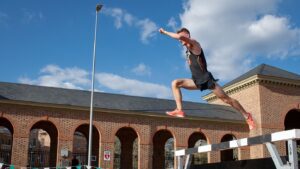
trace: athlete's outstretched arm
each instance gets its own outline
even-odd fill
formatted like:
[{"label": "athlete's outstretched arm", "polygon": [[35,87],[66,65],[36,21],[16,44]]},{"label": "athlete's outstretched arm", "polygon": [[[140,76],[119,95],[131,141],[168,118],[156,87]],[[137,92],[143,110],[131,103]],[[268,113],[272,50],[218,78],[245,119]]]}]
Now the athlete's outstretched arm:
[{"label": "athlete's outstretched arm", "polygon": [[159,31],[161,34],[164,34],[172,38],[183,41],[190,44],[194,45],[198,45],[198,43],[194,40],[190,38],[183,35],[181,35],[177,33],[169,32],[165,30],[162,28],[160,28]]},{"label": "athlete's outstretched arm", "polygon": [[175,39],[180,40],[180,39],[182,36],[176,33],[170,32],[167,31],[162,28],[160,28],[159,31],[161,34],[164,34],[170,37]]}]

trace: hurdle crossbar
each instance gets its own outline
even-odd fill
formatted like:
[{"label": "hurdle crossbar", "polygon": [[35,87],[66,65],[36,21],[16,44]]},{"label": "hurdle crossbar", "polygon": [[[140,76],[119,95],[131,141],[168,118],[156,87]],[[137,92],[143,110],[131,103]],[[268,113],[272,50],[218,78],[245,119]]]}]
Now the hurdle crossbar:
[{"label": "hurdle crossbar", "polygon": [[[183,169],[183,164],[184,156],[187,156],[185,166],[184,168],[187,169],[190,167],[190,155],[197,153],[203,153],[207,152],[224,150],[237,148],[241,147],[257,145],[261,144],[265,144],[270,154],[277,169],[298,169],[298,160],[296,140],[300,140],[300,129],[291,129],[293,130],[288,130],[254,137],[246,138],[224,142],[217,144],[213,144],[205,145],[197,147],[185,149],[175,151],[175,157],[177,157],[178,165],[177,163],[178,169]],[[288,153],[289,159],[286,164],[283,164],[276,147],[273,143],[279,141],[288,141]]]}]

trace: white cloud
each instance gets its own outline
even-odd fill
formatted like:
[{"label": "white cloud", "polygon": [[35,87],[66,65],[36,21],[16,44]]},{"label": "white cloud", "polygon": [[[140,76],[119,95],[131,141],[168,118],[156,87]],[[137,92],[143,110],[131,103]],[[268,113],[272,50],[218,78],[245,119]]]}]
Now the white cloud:
[{"label": "white cloud", "polygon": [[180,16],[183,27],[187,27],[191,32],[191,36],[200,42],[206,55],[208,63],[208,69],[212,71],[214,75],[222,80],[230,80],[234,78],[249,69],[254,61],[256,56],[262,56],[282,58],[293,55],[299,54],[300,40],[300,29],[292,27],[288,18],[276,16],[276,11],[280,0],[246,0],[242,1],[230,0],[221,1],[203,0],[187,0],[184,4],[184,11]]},{"label": "white cloud", "polygon": [[114,8],[112,9],[108,9],[104,10],[106,14],[108,14],[114,18],[115,19],[114,22],[116,28],[119,29],[122,27],[123,13],[122,9],[118,8]]},{"label": "white cloud", "polygon": [[103,86],[112,90],[117,91],[124,94],[140,96],[144,96],[160,98],[170,98],[171,96],[171,92],[170,88],[163,85],[151,83],[144,82],[133,79],[129,79],[122,77],[118,75],[107,73],[98,73],[96,76],[97,81]]},{"label": "white cloud", "polygon": [[146,75],[150,76],[151,75],[151,71],[150,67],[146,66],[144,63],[140,63],[140,64],[133,68],[131,71],[137,75]]},{"label": "white cloud", "polygon": [[158,32],[158,28],[156,24],[150,20],[148,19],[143,19],[145,20],[141,20],[137,22],[137,26],[139,26],[141,30],[141,38],[142,42],[147,43],[149,42],[148,39],[153,38],[156,34]]},{"label": "white cloud", "polygon": [[174,32],[177,31],[178,27],[178,25],[174,17],[171,17],[168,22],[167,26],[171,28]]},{"label": "white cloud", "polygon": [[124,19],[125,23],[129,25],[130,26],[132,26],[134,21],[135,21],[135,17],[128,13],[125,13],[124,15]]},{"label": "white cloud", "polygon": [[151,38],[155,37],[158,31],[158,27],[155,22],[154,22],[147,18],[143,19],[140,19],[136,17],[124,10],[119,8],[105,8],[103,13],[114,18],[114,23],[116,28],[118,29],[122,28],[124,23],[128,25],[129,26],[133,26],[138,29],[140,30],[141,40],[144,43],[148,43]]},{"label": "white cloud", "polygon": [[56,65],[48,65],[41,70],[41,75],[36,79],[30,79],[26,77],[22,77],[18,80],[22,83],[38,85],[45,86],[58,87],[74,89],[85,89],[90,83],[89,77],[89,73],[86,71],[82,69],[76,67],[63,69]]},{"label": "white cloud", "polygon": [[289,55],[296,50],[300,47],[299,42],[300,44],[300,29],[291,29],[290,24],[288,19],[283,17],[278,17],[271,15],[267,15],[253,23],[248,27],[249,37],[251,37],[251,42],[249,39],[249,46],[256,50],[258,52],[266,54],[266,56],[271,57],[277,57],[284,58]]},{"label": "white cloud", "polygon": [[[39,77],[35,79],[31,79],[27,77],[21,77],[18,81],[22,83],[36,85],[46,86],[67,88],[72,89],[78,89],[89,90],[91,82],[90,77],[90,73],[83,69],[75,67],[69,68],[62,68],[56,65],[46,65],[41,71]],[[125,78],[118,75],[107,73],[96,73],[95,78],[95,86],[99,85],[108,89],[109,89],[115,93],[119,93],[140,96],[152,97],[161,98],[171,98],[171,92],[170,88],[163,85],[152,83],[139,81],[139,80]],[[104,91],[101,89],[96,89],[96,91]]]}]

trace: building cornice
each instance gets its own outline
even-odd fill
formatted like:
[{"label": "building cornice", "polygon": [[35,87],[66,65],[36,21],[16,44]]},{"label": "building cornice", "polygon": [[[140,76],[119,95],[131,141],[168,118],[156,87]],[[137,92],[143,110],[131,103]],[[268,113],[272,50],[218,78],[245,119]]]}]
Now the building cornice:
[{"label": "building cornice", "polygon": [[[233,84],[229,86],[224,87],[223,90],[224,90],[226,94],[230,95],[231,94],[236,93],[240,91],[255,85],[262,84],[270,84],[274,85],[287,86],[291,87],[300,88],[300,80],[287,79],[283,78],[270,76],[262,75],[255,75],[248,78]],[[212,93],[210,93],[206,95],[202,97],[202,98],[208,102],[211,102],[216,100],[218,98]]]}]

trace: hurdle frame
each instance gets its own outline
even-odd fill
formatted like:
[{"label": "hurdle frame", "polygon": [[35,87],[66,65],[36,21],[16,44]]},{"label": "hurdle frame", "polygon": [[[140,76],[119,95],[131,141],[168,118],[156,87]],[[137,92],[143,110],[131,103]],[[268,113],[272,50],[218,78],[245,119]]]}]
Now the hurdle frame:
[{"label": "hurdle frame", "polygon": [[[177,169],[189,169],[191,162],[191,155],[197,153],[203,153],[207,152],[224,150],[237,148],[256,145],[265,144],[268,150],[275,165],[276,169],[298,169],[298,161],[297,148],[296,141],[300,139],[300,129],[294,129],[290,130],[282,131],[264,135],[246,138],[224,142],[217,144],[210,144],[192,148],[177,150],[175,152],[175,156],[177,160]],[[284,164],[278,152],[277,148],[274,143],[280,141],[288,141],[288,161]],[[183,164],[184,158],[186,155],[185,164]]]}]

